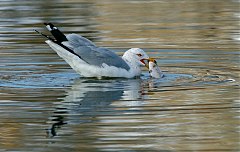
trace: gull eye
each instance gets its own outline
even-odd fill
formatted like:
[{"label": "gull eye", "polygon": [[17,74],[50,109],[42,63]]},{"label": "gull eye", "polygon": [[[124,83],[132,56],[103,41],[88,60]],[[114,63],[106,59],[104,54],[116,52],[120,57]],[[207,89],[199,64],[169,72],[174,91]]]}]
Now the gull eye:
[{"label": "gull eye", "polygon": [[142,57],[142,54],[136,54],[137,56]]}]

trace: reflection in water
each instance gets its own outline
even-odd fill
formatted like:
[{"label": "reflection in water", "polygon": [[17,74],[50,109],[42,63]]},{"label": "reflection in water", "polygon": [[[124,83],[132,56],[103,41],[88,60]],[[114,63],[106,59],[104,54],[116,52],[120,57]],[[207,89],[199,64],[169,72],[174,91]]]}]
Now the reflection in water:
[{"label": "reflection in water", "polygon": [[53,137],[57,135],[57,129],[61,128],[61,126],[66,124],[68,124],[64,122],[64,117],[63,117],[59,115],[60,116],[54,116],[55,118],[50,121],[54,121],[54,122],[49,130],[48,128],[47,130],[46,134],[47,132],[47,137]]},{"label": "reflection in water", "polygon": [[[51,118],[52,127],[50,127],[51,137],[55,136],[67,138],[69,146],[76,150],[83,145],[89,147],[84,150],[94,150],[99,149],[103,151],[140,150],[156,150],[166,149],[170,151],[172,146],[173,150],[199,149],[197,150],[211,149],[218,146],[220,150],[224,150],[224,146],[217,145],[225,139],[232,141],[237,137],[228,130],[236,130],[237,124],[232,112],[238,108],[225,99],[220,102],[211,101],[211,98],[221,98],[218,96],[228,96],[215,93],[220,91],[216,90],[214,86],[209,90],[208,94],[204,93],[205,89],[202,84],[195,86],[186,86],[182,87],[182,84],[195,79],[185,75],[175,75],[167,74],[163,80],[149,79],[121,79],[105,80],[79,79],[75,80],[71,88],[66,91],[66,97],[63,97],[61,102],[55,103],[55,109]],[[180,78],[182,82],[174,86],[173,84],[178,82]],[[71,144],[75,141],[79,141],[77,145]],[[222,133],[227,131],[227,135]],[[229,125],[230,122],[236,122]],[[220,81],[219,83],[225,83]]]},{"label": "reflection in water", "polygon": [[[132,110],[140,110],[139,108],[144,105],[144,100],[148,99],[149,92],[155,88],[158,88],[162,85],[168,85],[172,83],[178,79],[185,79],[187,80],[193,78],[189,75],[179,74],[168,74],[162,79],[150,79],[150,77],[142,76],[142,79],[112,79],[108,80],[84,79],[76,79],[73,83],[72,87],[67,92],[62,102],[56,104],[56,110],[54,113],[52,121],[57,122],[54,123],[52,128],[59,125],[63,125],[64,116],[68,116],[68,124],[72,124],[89,123],[94,123],[95,119],[90,119],[99,115],[104,111],[107,115],[109,111],[114,111],[116,105],[121,107],[128,107]],[[80,119],[75,119],[79,117]],[[85,119],[81,119],[82,117]]]},{"label": "reflection in water", "polygon": [[[83,79],[77,79],[72,86],[70,90],[67,91],[66,95],[61,102],[56,105],[56,110],[54,113],[52,122],[56,122],[52,125],[51,130],[53,136],[57,135],[55,131],[57,125],[58,126],[62,125],[66,124],[94,123],[95,119],[91,118],[98,116],[104,111],[114,111],[112,106],[112,102],[120,100],[133,100],[141,98],[141,79],[134,79],[124,80],[120,79],[116,81],[117,80],[105,80]],[[68,121],[66,122],[63,121],[65,116],[67,116]]]}]

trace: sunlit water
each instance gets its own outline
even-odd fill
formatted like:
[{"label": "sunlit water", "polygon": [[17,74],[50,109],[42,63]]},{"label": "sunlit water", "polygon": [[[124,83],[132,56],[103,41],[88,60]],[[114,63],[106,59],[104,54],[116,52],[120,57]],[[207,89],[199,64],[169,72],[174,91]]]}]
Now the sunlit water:
[{"label": "sunlit water", "polygon": [[[107,0],[54,1],[23,1],[4,0],[0,2],[0,107],[0,151],[24,152],[37,151],[41,152],[90,151],[147,151],[162,151],[166,152],[185,151],[240,151],[239,124],[239,110],[240,105],[239,92],[239,50],[240,46],[239,23],[239,1],[235,0],[203,1],[178,1],[150,0],[146,1],[136,0],[111,1]],[[86,79],[76,73],[44,43],[44,39],[36,34],[33,29],[48,33],[41,23],[51,21],[66,33],[77,33],[87,37],[92,40],[98,45],[111,48],[121,56],[126,49],[133,47],[143,48],[150,56],[156,58],[165,75],[163,79],[154,79],[150,78],[147,70],[143,68],[143,75],[136,79]]]}]

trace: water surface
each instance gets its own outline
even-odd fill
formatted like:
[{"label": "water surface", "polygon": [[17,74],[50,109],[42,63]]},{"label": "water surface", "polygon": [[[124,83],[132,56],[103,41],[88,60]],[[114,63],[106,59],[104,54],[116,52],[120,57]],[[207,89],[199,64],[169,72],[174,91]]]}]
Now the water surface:
[{"label": "water surface", "polygon": [[[19,1],[5,0],[0,2],[0,72],[0,151],[23,152],[37,151],[41,152],[68,151],[147,151],[162,151],[166,152],[185,151],[240,151],[239,138],[239,80],[239,52],[240,44],[239,21],[239,1],[235,0],[201,1],[179,1],[151,0],[147,1],[137,0],[112,1],[106,0],[99,1],[95,0],[68,1],[64,0],[40,1],[23,0]],[[165,75],[164,79],[152,79],[144,67],[142,77],[135,79],[86,79],[76,73],[44,43],[44,38],[35,34],[33,28],[47,33],[42,23],[52,21],[66,33],[78,33],[90,39],[98,45],[110,48],[120,55],[130,47],[141,47],[152,57],[156,58]]]}]

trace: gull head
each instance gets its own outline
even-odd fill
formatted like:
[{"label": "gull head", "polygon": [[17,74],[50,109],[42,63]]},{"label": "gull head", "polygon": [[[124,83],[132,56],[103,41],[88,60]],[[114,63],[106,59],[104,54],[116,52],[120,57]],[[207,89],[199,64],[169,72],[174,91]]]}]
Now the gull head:
[{"label": "gull head", "polygon": [[147,66],[147,63],[146,65],[145,60],[148,60],[149,58],[149,57],[142,49],[138,48],[132,48],[128,50],[124,53],[123,58],[124,59],[129,62],[136,65],[141,66]]}]

